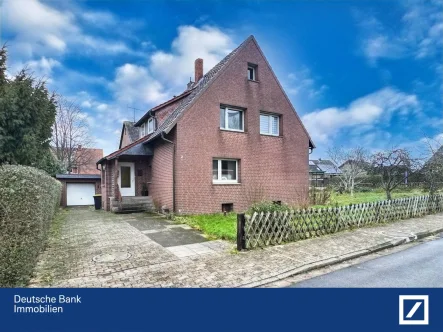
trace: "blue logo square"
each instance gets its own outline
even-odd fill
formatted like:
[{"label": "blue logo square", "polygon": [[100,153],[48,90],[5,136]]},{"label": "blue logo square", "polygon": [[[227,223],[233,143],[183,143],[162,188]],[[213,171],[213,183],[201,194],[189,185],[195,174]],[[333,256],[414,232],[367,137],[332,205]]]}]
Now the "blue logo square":
[{"label": "blue logo square", "polygon": [[425,311],[424,300],[414,300],[410,299],[412,300],[404,300],[404,308],[403,315],[404,315],[403,319],[406,320],[423,320]]}]

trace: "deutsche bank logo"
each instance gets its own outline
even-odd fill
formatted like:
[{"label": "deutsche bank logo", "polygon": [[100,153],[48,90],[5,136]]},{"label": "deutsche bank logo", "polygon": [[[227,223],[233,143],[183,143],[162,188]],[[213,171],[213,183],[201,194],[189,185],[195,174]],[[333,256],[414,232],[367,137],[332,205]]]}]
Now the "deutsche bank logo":
[{"label": "deutsche bank logo", "polygon": [[429,295],[399,295],[399,325],[429,325]]}]

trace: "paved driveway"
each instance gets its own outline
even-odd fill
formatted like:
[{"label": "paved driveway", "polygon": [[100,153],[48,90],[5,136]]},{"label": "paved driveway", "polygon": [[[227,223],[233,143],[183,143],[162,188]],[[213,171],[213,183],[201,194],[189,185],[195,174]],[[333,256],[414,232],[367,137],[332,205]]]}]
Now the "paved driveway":
[{"label": "paved driveway", "polygon": [[56,287],[255,287],[276,281],[307,270],[347,259],[421,236],[427,232],[443,232],[443,214],[434,215],[349,231],[342,232],[287,244],[237,253],[230,251],[236,245],[222,241],[206,241],[198,233],[166,221],[164,219],[143,214],[118,215],[90,209],[72,209],[67,211],[67,220],[53,234],[47,250],[41,255],[31,287],[51,286]]},{"label": "paved driveway", "polygon": [[[223,241],[209,241],[199,232],[186,225],[178,225],[160,216],[143,213],[131,214],[114,214],[102,211],[96,211],[91,208],[72,208],[67,211],[66,221],[59,230],[59,234],[52,236],[48,247],[41,257],[36,269],[35,277],[31,283],[36,286],[53,285],[65,286],[74,285],[79,277],[87,284],[91,282],[96,287],[104,284],[95,284],[96,276],[106,277],[118,272],[122,272],[138,268],[184,260],[188,260],[210,255],[222,255],[228,253],[233,244]],[[112,286],[125,286],[124,279]]]}]

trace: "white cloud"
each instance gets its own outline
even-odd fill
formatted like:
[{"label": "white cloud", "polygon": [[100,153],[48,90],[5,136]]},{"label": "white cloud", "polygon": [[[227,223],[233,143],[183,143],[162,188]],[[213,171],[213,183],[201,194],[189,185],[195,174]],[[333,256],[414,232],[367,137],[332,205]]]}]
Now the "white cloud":
[{"label": "white cloud", "polygon": [[111,85],[115,98],[121,103],[144,105],[161,102],[166,100],[167,96],[163,91],[163,86],[151,76],[147,68],[128,63],[116,69],[115,81]]},{"label": "white cloud", "polygon": [[390,87],[387,87],[353,101],[347,108],[332,107],[312,112],[307,114],[302,117],[303,122],[312,136],[315,142],[326,142],[338,133],[345,128],[355,128],[362,127],[361,129],[367,130],[374,127],[379,122],[389,123],[391,117],[394,112],[402,114],[418,109],[420,105],[415,95],[409,95]]},{"label": "white cloud", "polygon": [[143,108],[160,103],[184,91],[190,76],[194,77],[194,60],[200,57],[204,59],[204,71],[206,72],[214,66],[228,53],[232,50],[234,43],[230,37],[216,27],[206,26],[199,28],[191,26],[180,26],[178,30],[178,35],[172,42],[170,52],[162,51],[156,51],[149,57],[149,63],[145,66],[127,63],[117,68],[114,79],[110,86],[118,103],[126,105],[131,103],[134,107]]},{"label": "white cloud", "polygon": [[363,35],[361,39],[361,47],[363,54],[367,57],[371,64],[376,64],[377,60],[382,58],[393,59],[411,56],[419,59],[433,56],[443,44],[443,3],[440,1],[405,1],[400,3],[402,14],[400,26],[395,25],[395,29],[383,24],[375,17],[366,13],[356,13],[356,18],[361,29]]},{"label": "white cloud", "polygon": [[288,83],[285,89],[290,95],[297,95],[302,94],[309,97],[309,98],[313,98],[321,95],[328,89],[328,85],[318,85],[312,75],[310,70],[305,65],[299,70],[295,71],[288,74]]},{"label": "white cloud", "polygon": [[26,65],[31,72],[37,77],[41,77],[50,79],[51,76],[54,68],[61,67],[61,63],[60,62],[56,60],[51,58],[41,57],[40,60],[35,60],[29,61]]},{"label": "white cloud", "polygon": [[2,5],[2,17],[5,30],[16,33],[16,38],[12,44],[16,48],[28,56],[32,56],[36,52],[42,54],[43,50],[52,52],[57,54],[64,52],[67,46],[65,39],[66,35],[78,33],[78,29],[74,24],[74,18],[71,13],[59,11],[51,7],[36,0],[16,0],[12,1],[4,1]]},{"label": "white cloud", "polygon": [[178,29],[178,37],[172,41],[171,52],[158,51],[153,54],[150,59],[150,72],[162,83],[167,82],[181,87],[188,82],[190,76],[194,81],[194,63],[195,59],[200,58],[204,59],[204,73],[213,67],[226,55],[232,50],[235,46],[231,37],[216,27],[206,26],[199,28],[192,26],[180,26]]},{"label": "white cloud", "polygon": [[129,27],[124,21],[120,22],[116,17],[105,12],[96,12],[90,11],[84,13],[82,8],[72,6],[68,9],[62,9],[56,8],[56,3],[47,4],[37,0],[12,0],[3,2],[2,7],[3,28],[10,34],[14,36],[10,44],[10,49],[15,56],[19,56],[23,59],[29,59],[36,56],[60,55],[67,52],[86,53],[93,52],[97,55],[116,54],[121,53],[142,56],[143,54],[132,49],[122,40],[106,39],[86,33],[81,24],[81,20],[91,23],[91,20],[96,20],[98,24],[111,24],[115,27],[120,25],[125,27],[125,32]]}]

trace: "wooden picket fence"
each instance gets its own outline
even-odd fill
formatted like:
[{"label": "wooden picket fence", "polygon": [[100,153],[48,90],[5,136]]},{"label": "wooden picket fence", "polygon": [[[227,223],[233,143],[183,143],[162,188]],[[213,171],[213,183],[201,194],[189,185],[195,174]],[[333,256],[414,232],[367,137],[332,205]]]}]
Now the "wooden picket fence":
[{"label": "wooden picket fence", "polygon": [[436,213],[443,212],[443,194],[429,196],[420,196],[343,206],[324,208],[317,208],[269,212],[254,213],[250,215],[238,215],[237,246],[238,250],[280,244],[337,232],[343,230],[362,227],[375,224],[384,223]]}]

